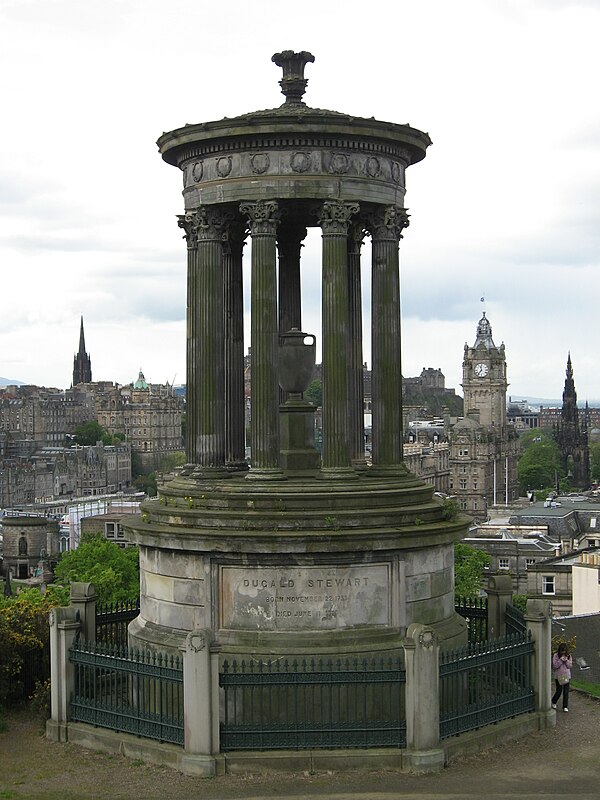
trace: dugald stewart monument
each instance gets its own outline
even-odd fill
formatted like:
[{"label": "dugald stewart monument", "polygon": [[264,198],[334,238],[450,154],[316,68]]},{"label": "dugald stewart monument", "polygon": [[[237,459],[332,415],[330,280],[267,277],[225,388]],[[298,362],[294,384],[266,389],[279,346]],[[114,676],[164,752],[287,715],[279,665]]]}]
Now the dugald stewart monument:
[{"label": "dugald stewart monument", "polygon": [[[404,206],[406,168],[425,158],[430,136],[414,127],[312,108],[304,102],[306,65],[315,59],[309,52],[283,51],[271,59],[284,70],[280,85],[286,100],[281,106],[219,121],[190,124],[162,135],[157,143],[164,161],[182,170],[184,211],[178,220],[187,244],[187,464],[161,482],[158,497],[143,504],[142,515],[127,523],[130,539],[140,546],[141,609],[128,631],[132,646],[177,651],[192,630],[216,639],[224,655],[261,658],[282,655],[380,655],[398,653],[410,623],[427,624],[444,649],[465,643],[465,622],[454,610],[453,543],[466,534],[468,518],[447,513],[430,486],[413,476],[403,464],[399,244],[410,219]],[[314,448],[314,406],[303,399],[315,362],[315,337],[302,328],[302,242],[310,226],[322,229],[323,455]],[[364,457],[362,373],[361,250],[370,238],[372,345],[372,465]],[[251,465],[245,461],[243,302],[242,269],[251,270]],[[248,238],[251,243],[249,264],[242,251]]]}]

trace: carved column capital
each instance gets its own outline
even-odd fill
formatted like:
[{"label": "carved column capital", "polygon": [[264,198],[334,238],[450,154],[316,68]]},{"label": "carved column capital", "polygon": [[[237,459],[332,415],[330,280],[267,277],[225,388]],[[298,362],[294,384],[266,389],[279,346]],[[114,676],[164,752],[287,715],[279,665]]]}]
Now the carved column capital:
[{"label": "carved column capital", "polygon": [[355,255],[359,256],[367,231],[365,222],[359,219],[351,222],[348,231],[348,249],[349,255]]},{"label": "carved column capital", "polygon": [[275,235],[277,231],[277,227],[281,219],[281,213],[279,209],[279,203],[276,201],[259,200],[255,202],[245,202],[240,204],[240,212],[249,219],[251,235]]},{"label": "carved column capital", "polygon": [[198,241],[214,241],[225,242],[227,235],[227,229],[229,225],[234,219],[234,215],[232,211],[228,209],[223,209],[212,206],[200,207],[197,212],[198,222]]},{"label": "carved column capital", "polygon": [[193,211],[194,212],[187,212],[183,215],[177,215],[178,226],[184,230],[184,238],[186,239],[187,247],[191,250],[197,248],[198,238],[198,221],[197,212]]},{"label": "carved column capital", "polygon": [[405,208],[398,206],[385,206],[368,215],[368,227],[373,239],[379,240],[398,241],[402,238],[402,230],[409,226],[409,216]]},{"label": "carved column capital", "polygon": [[325,201],[318,213],[318,220],[324,235],[331,236],[347,236],[349,224],[353,215],[358,213],[359,209],[359,204],[355,202],[336,201]]}]

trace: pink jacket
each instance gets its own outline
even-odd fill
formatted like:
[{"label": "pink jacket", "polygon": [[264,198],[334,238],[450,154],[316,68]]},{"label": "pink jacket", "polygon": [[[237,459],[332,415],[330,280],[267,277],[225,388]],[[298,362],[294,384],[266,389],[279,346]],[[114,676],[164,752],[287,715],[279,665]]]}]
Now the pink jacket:
[{"label": "pink jacket", "polygon": [[554,678],[557,679],[561,676],[566,675],[570,680],[571,676],[571,669],[573,664],[572,657],[568,656],[565,661],[558,657],[558,653],[553,653],[552,664],[554,672]]}]

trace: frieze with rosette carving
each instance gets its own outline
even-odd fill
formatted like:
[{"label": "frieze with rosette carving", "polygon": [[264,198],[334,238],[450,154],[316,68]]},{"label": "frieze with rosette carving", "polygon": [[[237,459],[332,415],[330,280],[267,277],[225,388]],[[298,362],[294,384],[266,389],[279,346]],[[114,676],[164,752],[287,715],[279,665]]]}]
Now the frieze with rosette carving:
[{"label": "frieze with rosette carving", "polygon": [[184,188],[189,189],[215,181],[234,179],[254,178],[263,176],[287,178],[291,175],[315,175],[347,177],[357,177],[378,183],[392,184],[399,187],[404,185],[405,164],[401,161],[387,156],[345,151],[325,148],[294,150],[285,154],[278,150],[247,151],[235,154],[201,158],[197,157],[182,166]]}]

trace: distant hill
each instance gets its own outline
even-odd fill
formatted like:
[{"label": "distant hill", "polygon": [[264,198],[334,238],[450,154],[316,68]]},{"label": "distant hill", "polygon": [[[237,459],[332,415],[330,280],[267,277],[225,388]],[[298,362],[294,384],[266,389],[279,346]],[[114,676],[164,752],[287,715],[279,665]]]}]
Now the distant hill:
[{"label": "distant hill", "polygon": [[[562,408],[562,398],[558,399],[541,398],[524,395],[517,395],[512,392],[510,396],[513,403],[521,401],[526,401],[531,406],[537,407],[542,406],[546,408]],[[600,407],[600,399],[588,399],[587,401],[590,407]],[[584,408],[586,400],[584,399],[578,398],[578,408]]]},{"label": "distant hill", "polygon": [[3,378],[5,377],[0,377],[0,387],[5,387],[9,385],[18,385],[16,386],[26,385],[25,382],[13,379]]}]

